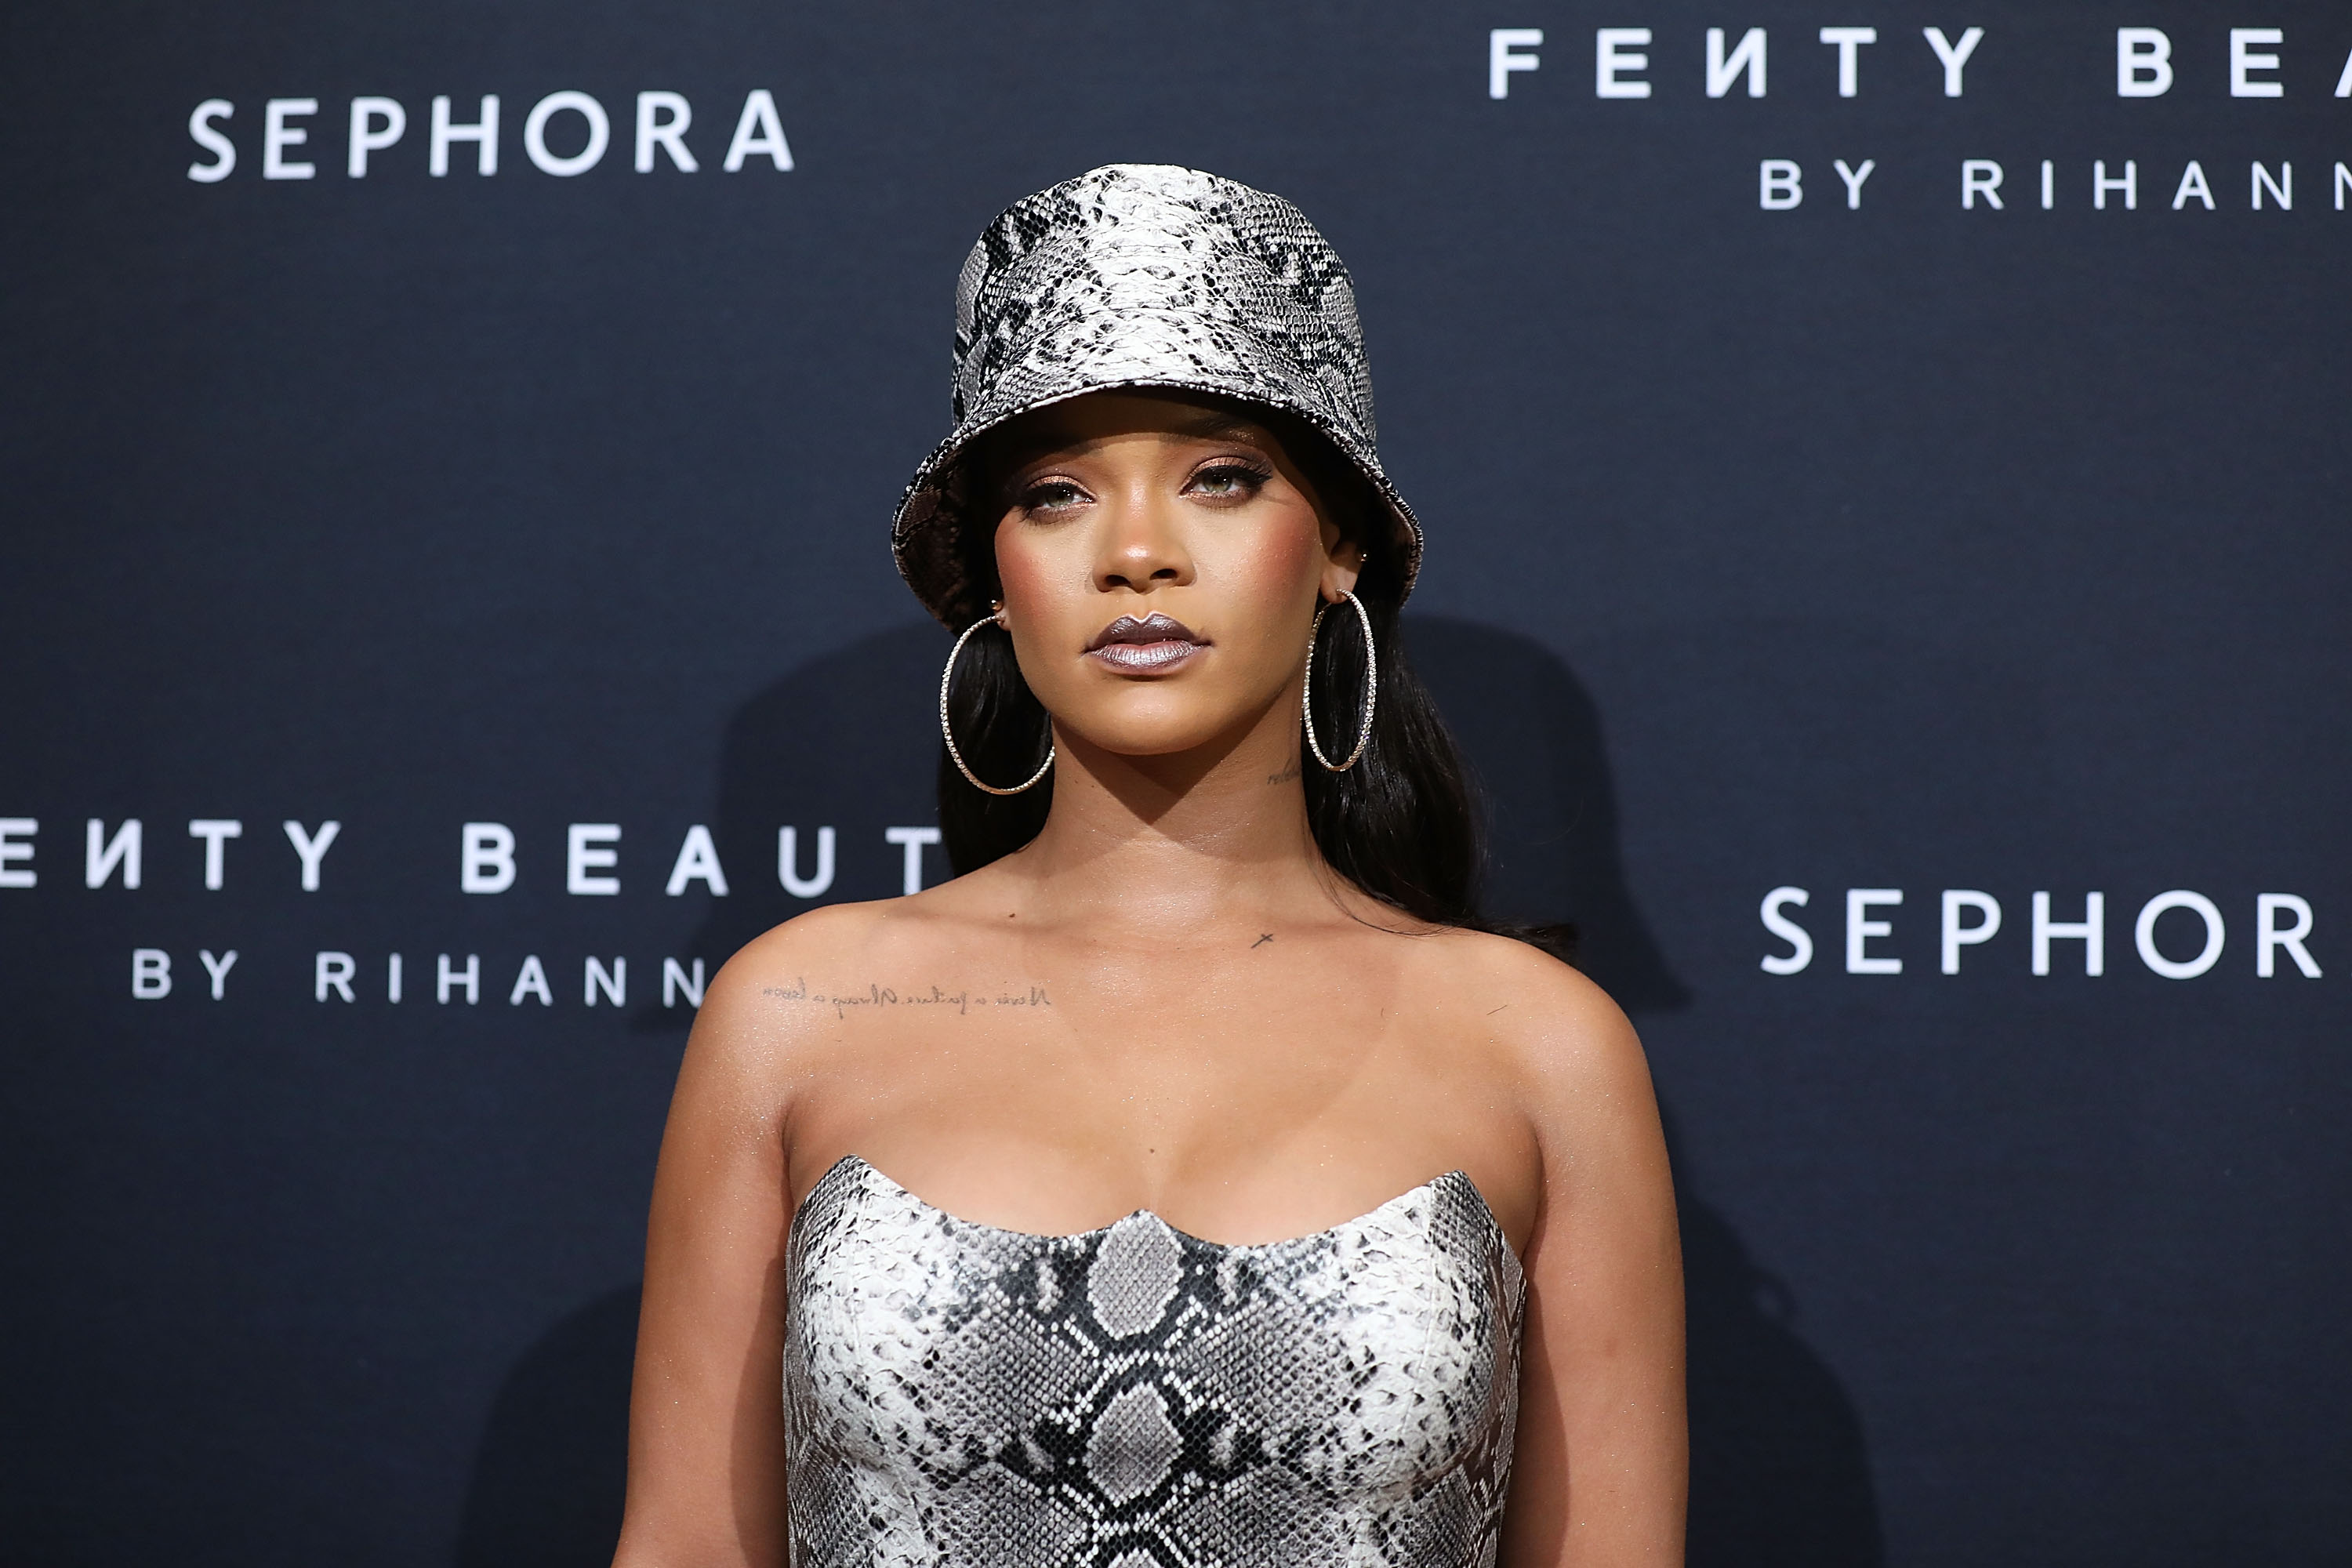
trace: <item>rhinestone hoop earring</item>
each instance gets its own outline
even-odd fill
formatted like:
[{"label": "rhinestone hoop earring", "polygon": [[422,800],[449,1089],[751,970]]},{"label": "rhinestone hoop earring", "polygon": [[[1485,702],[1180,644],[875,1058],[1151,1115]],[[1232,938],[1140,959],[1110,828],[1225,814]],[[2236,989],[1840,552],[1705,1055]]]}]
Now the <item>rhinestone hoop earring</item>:
[{"label": "rhinestone hoop earring", "polygon": [[1344,761],[1334,763],[1325,754],[1316,735],[1311,709],[1312,664],[1321,621],[1331,605],[1327,604],[1318,608],[1311,626],[1306,679],[1302,685],[1302,712],[1307,742],[1316,759],[1328,772],[1345,772],[1356,765],[1370,742],[1375,709],[1377,684],[1377,654],[1372,630],[1365,605],[1353,593],[1342,589],[1341,595],[1354,607],[1361,626],[1367,658],[1366,684],[1358,739]]},{"label": "rhinestone hoop earring", "polygon": [[943,670],[939,697],[939,714],[941,731],[950,755],[960,773],[973,786],[992,795],[1007,796],[1022,794],[1043,781],[1055,761],[1055,748],[1049,744],[1048,754],[1034,773],[1025,783],[1008,788],[991,785],[977,777],[962,757],[950,723],[949,710],[950,688],[956,661],[970,637],[984,626],[1002,624],[998,614],[992,614],[969,626],[957,640]]}]

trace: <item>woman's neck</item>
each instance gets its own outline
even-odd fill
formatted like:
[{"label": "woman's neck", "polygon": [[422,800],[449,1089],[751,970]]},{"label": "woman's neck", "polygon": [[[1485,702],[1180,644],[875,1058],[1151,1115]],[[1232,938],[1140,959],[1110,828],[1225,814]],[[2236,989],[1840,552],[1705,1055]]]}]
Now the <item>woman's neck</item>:
[{"label": "woman's neck", "polygon": [[1148,927],[1160,939],[1172,925],[1219,925],[1304,900],[1328,904],[1332,879],[1313,842],[1306,810],[1295,706],[1278,704],[1236,733],[1187,752],[1154,757],[1112,753],[1058,731],[1053,803],[1045,826],[1018,859],[1039,915],[1085,920],[1097,931]]}]

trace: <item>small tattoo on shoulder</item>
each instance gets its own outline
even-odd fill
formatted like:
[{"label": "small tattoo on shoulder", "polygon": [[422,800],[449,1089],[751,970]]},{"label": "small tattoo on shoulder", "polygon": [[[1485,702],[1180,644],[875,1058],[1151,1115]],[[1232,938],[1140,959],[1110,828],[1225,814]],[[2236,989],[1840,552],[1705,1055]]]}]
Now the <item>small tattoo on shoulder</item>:
[{"label": "small tattoo on shoulder", "polygon": [[870,982],[861,990],[839,992],[812,991],[804,978],[796,978],[791,986],[774,985],[763,987],[761,994],[781,1001],[810,1003],[833,1009],[838,1019],[846,1020],[854,1010],[904,1007],[933,1007],[950,1010],[961,1016],[992,1005],[1001,1007],[1052,1007],[1044,985],[1033,983],[999,987],[993,996],[961,986],[950,990],[939,983],[898,987]]},{"label": "small tattoo on shoulder", "polygon": [[1274,934],[1269,932],[1261,935],[1251,946],[1252,950],[1274,941]]}]

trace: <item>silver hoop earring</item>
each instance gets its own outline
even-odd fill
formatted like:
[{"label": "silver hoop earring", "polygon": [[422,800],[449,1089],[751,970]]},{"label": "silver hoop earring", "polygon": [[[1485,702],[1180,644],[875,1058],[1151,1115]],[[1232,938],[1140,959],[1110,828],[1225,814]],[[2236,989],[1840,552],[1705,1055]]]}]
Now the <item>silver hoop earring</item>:
[{"label": "silver hoop earring", "polygon": [[1330,606],[1327,604],[1319,607],[1311,625],[1306,679],[1302,685],[1302,712],[1307,742],[1316,759],[1328,772],[1346,772],[1357,763],[1370,740],[1375,707],[1377,685],[1377,654],[1371,626],[1363,603],[1352,593],[1342,589],[1341,595],[1356,610],[1363,634],[1367,663],[1366,683],[1359,732],[1355,744],[1343,762],[1334,763],[1325,754],[1316,735],[1311,709],[1312,664],[1321,621]]},{"label": "silver hoop earring", "polygon": [[1034,773],[1025,783],[1008,788],[993,786],[977,778],[962,756],[950,724],[949,709],[950,688],[956,661],[968,639],[985,626],[1003,624],[995,613],[970,626],[958,639],[943,669],[939,699],[939,714],[941,731],[950,755],[960,773],[973,786],[992,795],[1007,796],[1022,794],[1040,783],[1053,767],[1055,758],[1055,748],[1049,744],[1048,754]]}]

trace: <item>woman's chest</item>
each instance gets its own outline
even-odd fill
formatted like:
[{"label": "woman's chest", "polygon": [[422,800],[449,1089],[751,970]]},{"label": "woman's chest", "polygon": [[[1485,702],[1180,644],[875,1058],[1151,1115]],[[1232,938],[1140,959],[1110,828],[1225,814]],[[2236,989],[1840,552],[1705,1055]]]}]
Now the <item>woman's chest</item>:
[{"label": "woman's chest", "polygon": [[1364,1211],[1444,1170],[1468,1170],[1516,1239],[1525,1239],[1539,1172],[1533,1139],[1508,1080],[1484,1063],[1370,1031],[1353,1040],[1287,1034],[1273,1022],[1240,1018],[1221,1033],[1144,1027],[929,1030],[927,1037],[869,1041],[797,1084],[789,1117],[792,1194],[796,1198],[844,1155],[863,1155],[951,1212],[1029,1233],[1072,1234],[1147,1207],[1195,1235],[1245,1245],[1306,1234]]},{"label": "woman's chest", "polygon": [[1264,963],[1240,940],[1151,954],[1031,940],[896,959],[866,975],[796,981],[805,1006],[826,1009],[827,1041],[790,1085],[790,1190],[796,1199],[842,1156],[861,1154],[955,1214],[1025,1231],[1067,1235],[1147,1207],[1194,1234],[1242,1244],[1303,1235],[1364,1211],[1444,1170],[1467,1169],[1515,1240],[1524,1241],[1532,1220],[1539,1166],[1509,1070],[1441,976],[1370,962],[1345,943]]}]

